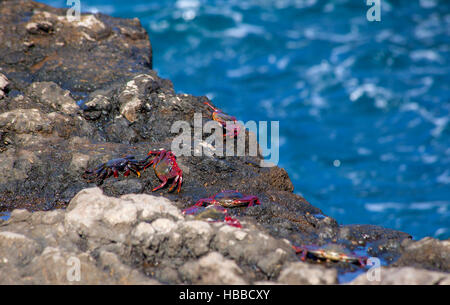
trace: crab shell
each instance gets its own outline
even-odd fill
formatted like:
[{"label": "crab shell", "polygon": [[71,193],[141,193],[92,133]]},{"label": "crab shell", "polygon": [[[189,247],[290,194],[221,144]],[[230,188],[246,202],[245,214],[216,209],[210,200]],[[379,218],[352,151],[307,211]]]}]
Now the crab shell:
[{"label": "crab shell", "polygon": [[210,205],[206,207],[201,206],[197,206],[193,206],[185,209],[181,212],[185,215],[195,215],[195,220],[205,220],[209,222],[224,222],[229,225],[240,228],[242,227],[238,220],[229,216],[226,209],[221,206],[217,205]]},{"label": "crab shell", "polygon": [[308,253],[318,258],[333,261],[339,261],[349,263],[356,263],[364,267],[367,260],[367,258],[363,256],[359,256],[354,253],[346,248],[338,244],[334,244],[330,243],[323,246],[317,246],[313,245],[298,247],[294,247],[296,253],[303,253],[301,258],[304,262]]},{"label": "crab shell", "polygon": [[236,137],[240,132],[241,128],[237,121],[236,117],[223,113],[222,111],[214,107],[210,104],[210,103],[206,102],[204,103],[209,106],[213,111],[212,118],[213,120],[218,122],[226,131],[225,136],[232,138]]},{"label": "crab shell", "polygon": [[[144,165],[144,169],[151,165],[152,165],[156,175],[162,182],[162,184],[156,187],[151,191],[155,191],[161,188],[166,184],[168,180],[174,178],[173,182],[169,189],[171,192],[178,184],[177,192],[179,193],[181,188],[182,180],[182,171],[179,167],[176,161],[176,157],[173,152],[162,149],[158,151],[150,151],[146,160],[146,164]],[[150,162],[147,160],[153,157]]]},{"label": "crab shell", "polygon": [[244,195],[237,191],[231,190],[227,190],[218,193],[212,197],[201,199],[194,205],[197,206],[205,206],[205,204],[219,205],[227,208],[231,208],[236,207],[245,206],[249,207],[255,205],[259,205],[261,204],[258,197],[250,195]]}]

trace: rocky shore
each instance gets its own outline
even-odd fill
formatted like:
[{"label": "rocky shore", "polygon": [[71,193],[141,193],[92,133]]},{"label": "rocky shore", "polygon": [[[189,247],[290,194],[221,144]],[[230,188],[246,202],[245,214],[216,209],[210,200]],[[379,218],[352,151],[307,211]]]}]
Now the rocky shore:
[{"label": "rocky shore", "polygon": [[[202,113],[204,123],[211,119],[211,112],[204,103],[208,98],[176,93],[170,80],[160,78],[152,68],[152,51],[149,38],[137,19],[119,19],[100,14],[82,14],[80,21],[68,21],[65,9],[57,9],[32,1],[0,1],[0,169],[0,213],[5,212],[6,220],[0,220],[0,284],[7,284],[79,284],[264,284],[271,283],[294,284],[341,284],[345,275],[355,275],[352,284],[450,284],[450,242],[426,238],[416,242],[406,233],[371,225],[342,225],[292,191],[293,186],[286,171],[278,167],[260,167],[261,157],[178,156],[177,161],[183,172],[183,185],[180,193],[168,193],[167,188],[151,193],[160,182],[152,170],[146,170],[142,175],[107,179],[99,186],[82,179],[83,172],[109,160],[129,154],[144,157],[150,149],[168,149],[177,134],[171,133],[171,127],[175,121],[193,122],[194,113]],[[262,204],[249,208],[232,209],[230,213],[239,220],[243,228],[235,228],[222,223],[211,223],[182,215],[181,210],[224,189],[236,189],[244,193],[258,196]],[[369,281],[365,273],[370,269],[347,263],[301,261],[292,246],[338,243],[349,249],[380,259],[382,264],[380,281]],[[69,281],[70,262],[81,262],[80,280]]]}]

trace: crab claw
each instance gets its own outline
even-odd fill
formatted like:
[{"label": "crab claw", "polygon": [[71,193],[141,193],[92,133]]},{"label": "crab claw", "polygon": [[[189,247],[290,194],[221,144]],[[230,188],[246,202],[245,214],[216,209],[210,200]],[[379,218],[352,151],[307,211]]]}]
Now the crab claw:
[{"label": "crab claw", "polygon": [[225,223],[226,223],[231,226],[239,228],[243,228],[242,227],[240,223],[239,220],[236,219],[229,216],[226,216],[225,219]]},{"label": "crab claw", "polygon": [[182,213],[184,215],[193,215],[199,212],[202,208],[194,205],[195,206],[192,206],[183,210]]}]

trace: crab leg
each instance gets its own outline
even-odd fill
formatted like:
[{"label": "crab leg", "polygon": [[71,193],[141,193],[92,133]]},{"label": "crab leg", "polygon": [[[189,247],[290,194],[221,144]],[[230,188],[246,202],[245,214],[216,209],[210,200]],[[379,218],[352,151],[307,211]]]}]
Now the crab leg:
[{"label": "crab leg", "polygon": [[[136,167],[133,165],[128,165],[126,166],[128,174],[130,173],[130,171],[137,175],[139,178],[141,174],[140,173],[138,167]],[[125,177],[125,174],[124,175]]]},{"label": "crab leg", "polygon": [[213,204],[212,200],[208,198],[204,198],[206,199],[201,199],[196,202],[195,206],[204,206],[204,203],[207,203],[209,206],[209,204]]},{"label": "crab leg", "polygon": [[220,111],[218,109],[214,107],[208,102],[204,102],[204,104],[206,104],[208,106],[215,112]]},{"label": "crab leg", "polygon": [[96,177],[93,178],[87,181],[91,183],[94,182],[95,182],[99,184],[102,184],[104,179],[105,179],[111,176],[111,171],[108,167],[108,169],[101,169],[103,170],[99,172]]},{"label": "crab leg", "polygon": [[143,171],[144,170],[148,167],[153,164],[154,166],[161,160],[164,155],[164,153],[162,153],[159,151],[150,151],[147,156],[145,160],[143,161],[147,162],[149,158],[154,157],[152,156],[157,155],[151,161],[144,165]]},{"label": "crab leg", "polygon": [[98,175],[94,178],[88,181],[91,182],[98,181],[100,182],[104,180],[107,176],[108,172],[105,168],[104,170],[100,171]]},{"label": "crab leg", "polygon": [[241,228],[242,228],[241,224],[240,224],[239,220],[236,219],[229,216],[225,216],[225,219],[224,219],[227,224],[234,227]]},{"label": "crab leg", "polygon": [[130,174],[130,168],[126,167],[125,166],[126,170],[123,175],[125,176],[123,177],[128,177]]},{"label": "crab leg", "polygon": [[[170,187],[169,188],[169,192],[171,192],[177,184],[178,180],[179,182],[180,177],[178,174],[174,179],[174,180]],[[179,193],[179,190],[178,191]]]},{"label": "crab leg", "polygon": [[183,180],[182,175],[179,175],[179,179],[178,184],[177,193],[179,193],[181,189],[182,181]]},{"label": "crab leg", "polygon": [[153,189],[152,188],[152,192],[157,190],[163,187],[167,183],[168,179],[164,177],[160,177],[162,178],[160,179],[164,181],[161,183],[162,184],[158,186]]},{"label": "crab leg", "polygon": [[302,253],[301,260],[304,261],[306,260],[307,252],[307,250],[303,250]]}]

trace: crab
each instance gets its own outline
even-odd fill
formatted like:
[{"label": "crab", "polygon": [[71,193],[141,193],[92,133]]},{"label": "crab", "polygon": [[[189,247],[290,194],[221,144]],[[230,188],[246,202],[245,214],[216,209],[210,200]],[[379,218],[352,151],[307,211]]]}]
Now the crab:
[{"label": "crab", "polygon": [[301,253],[301,260],[305,261],[308,256],[319,259],[328,261],[341,262],[356,264],[362,267],[366,266],[367,257],[358,255],[351,251],[347,248],[341,245],[333,243],[329,243],[322,246],[312,245],[307,245],[299,247],[293,246],[293,247],[297,254]]},{"label": "crab", "polygon": [[240,224],[239,220],[235,219],[228,215],[228,210],[219,205],[210,205],[206,207],[198,206],[194,206],[196,205],[190,207],[183,210],[182,213],[185,215],[194,215],[196,220],[205,220],[209,222],[224,222],[229,225],[235,227],[242,228],[241,224]]},{"label": "crab", "polygon": [[177,190],[178,194],[180,191],[183,178],[182,175],[182,171],[177,164],[176,157],[172,151],[162,149],[155,151],[149,151],[147,158],[143,161],[143,171],[152,164],[156,175],[162,182],[160,185],[152,189],[153,192],[163,187],[167,184],[168,180],[174,178],[173,182],[169,188],[170,193],[178,184]]},{"label": "crab", "polygon": [[124,172],[124,176],[126,177],[132,172],[140,178],[141,161],[135,159],[135,156],[131,155],[127,155],[127,156],[110,160],[100,165],[93,170],[86,170],[84,174],[83,173],[83,178],[88,180],[88,182],[97,182],[101,184],[103,181],[111,176],[118,177],[119,172]]},{"label": "crab", "polygon": [[225,190],[218,193],[211,197],[201,199],[196,202],[195,206],[219,205],[227,208],[231,208],[236,207],[245,206],[249,207],[255,205],[259,205],[261,204],[258,197],[250,195],[244,195],[238,191],[232,190]]},{"label": "crab", "polygon": [[233,116],[228,115],[224,113],[220,110],[211,105],[209,102],[203,102],[213,110],[212,117],[213,120],[218,122],[224,128],[225,128],[224,132],[224,136],[227,136],[231,138],[237,137],[241,130],[240,126],[237,122],[236,118]]}]

